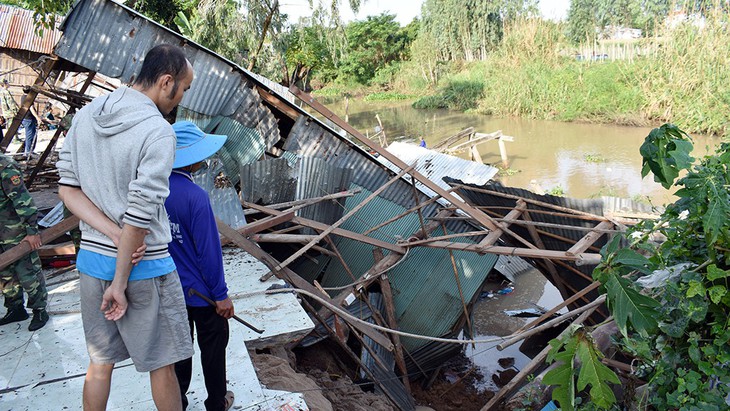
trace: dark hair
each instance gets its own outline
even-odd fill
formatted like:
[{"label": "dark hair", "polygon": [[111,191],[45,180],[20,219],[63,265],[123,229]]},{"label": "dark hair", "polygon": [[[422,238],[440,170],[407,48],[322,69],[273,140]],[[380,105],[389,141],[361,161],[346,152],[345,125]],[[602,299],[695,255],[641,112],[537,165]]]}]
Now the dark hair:
[{"label": "dark hair", "polygon": [[187,72],[187,61],[184,53],[182,49],[176,46],[168,44],[161,44],[149,50],[145,56],[141,69],[134,83],[139,85],[144,89],[151,88],[160,77],[167,74],[172,75],[176,82],[184,76]]}]

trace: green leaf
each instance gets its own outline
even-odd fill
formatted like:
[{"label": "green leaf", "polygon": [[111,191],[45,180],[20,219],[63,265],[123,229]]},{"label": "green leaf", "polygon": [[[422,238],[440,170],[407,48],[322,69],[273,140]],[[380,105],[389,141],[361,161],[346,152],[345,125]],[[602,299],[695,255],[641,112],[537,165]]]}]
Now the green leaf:
[{"label": "green leaf", "polygon": [[706,290],[704,286],[700,281],[693,280],[689,282],[689,287],[686,293],[687,298],[691,298],[698,295],[700,296],[704,296],[706,292]]},{"label": "green leaf", "polygon": [[708,288],[708,293],[711,300],[714,304],[719,304],[722,299],[727,293],[727,288],[723,285],[716,285]]},{"label": "green leaf", "polygon": [[651,264],[649,260],[645,257],[632,249],[625,248],[617,251],[614,257],[613,262],[623,264],[631,268],[639,271],[643,273],[648,274],[652,272]]},{"label": "green leaf", "polygon": [[717,267],[715,264],[712,264],[707,267],[707,278],[709,281],[713,281],[730,276],[730,271],[723,270]]},{"label": "green leaf", "polygon": [[581,364],[578,379],[577,390],[582,391],[587,385],[591,385],[590,393],[591,401],[600,407],[604,408],[608,408],[617,401],[615,396],[608,383],[621,384],[616,374],[601,362],[601,356],[590,339],[582,339],[579,343],[577,349],[577,354]]},{"label": "green leaf", "polygon": [[728,216],[729,208],[726,199],[710,198],[707,211],[703,217],[703,228],[707,235],[706,239],[708,244],[711,245],[716,244],[719,233],[724,226]]},{"label": "green leaf", "polygon": [[606,284],[607,296],[607,301],[619,329],[624,336],[627,336],[627,324],[630,322],[636,330],[643,336],[648,336],[649,333],[654,331],[658,326],[657,320],[659,303],[655,300],[647,296],[641,294],[631,287],[631,282],[613,273],[608,275],[608,280]]},{"label": "green leaf", "polygon": [[550,342],[552,348],[547,358],[552,358],[556,360],[556,367],[545,374],[543,381],[544,384],[554,386],[552,398],[560,404],[561,410],[566,411],[573,411],[575,408],[575,396],[576,398],[574,375],[574,359],[576,351],[577,341],[576,335],[571,335],[562,341],[554,340]]}]

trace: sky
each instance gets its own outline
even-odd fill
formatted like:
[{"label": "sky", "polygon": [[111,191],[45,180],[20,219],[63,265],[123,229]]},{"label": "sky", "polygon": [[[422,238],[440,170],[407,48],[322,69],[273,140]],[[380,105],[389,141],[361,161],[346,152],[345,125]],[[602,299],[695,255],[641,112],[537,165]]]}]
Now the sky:
[{"label": "sky", "polygon": [[[342,6],[341,11],[343,19],[347,22],[354,20],[363,20],[370,15],[377,15],[386,11],[396,14],[396,20],[403,26],[407,25],[415,17],[420,15],[422,0],[363,0],[358,14],[354,15],[348,6]],[[546,18],[557,20],[565,17],[571,0],[540,0],[539,5],[542,15]],[[297,21],[299,17],[308,15],[310,11],[308,0],[281,0],[280,5],[281,11],[289,15],[292,22]],[[347,0],[342,0],[342,4],[347,4]],[[332,0],[323,0],[328,2]]]}]

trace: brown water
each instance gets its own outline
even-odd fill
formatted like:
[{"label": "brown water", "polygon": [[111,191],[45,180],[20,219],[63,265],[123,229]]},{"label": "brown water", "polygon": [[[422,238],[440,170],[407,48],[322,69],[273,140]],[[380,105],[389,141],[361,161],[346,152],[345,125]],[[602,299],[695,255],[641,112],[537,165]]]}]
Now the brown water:
[{"label": "brown water", "polygon": [[[389,141],[401,140],[417,142],[419,136],[423,136],[429,146],[467,127],[474,127],[477,132],[486,133],[502,130],[503,134],[514,137],[514,142],[505,143],[511,169],[520,171],[501,180],[505,185],[535,190],[536,185],[547,191],[560,187],[567,197],[590,198],[603,195],[631,198],[638,200],[650,199],[657,206],[672,200],[672,195],[652,180],[652,176],[641,179],[641,159],[638,149],[652,128],[593,124],[571,123],[513,118],[502,118],[444,110],[416,110],[411,107],[411,101],[373,102],[351,99],[349,103],[349,123],[364,134],[373,135],[377,124],[376,113],[380,116]],[[484,161],[491,164],[501,163],[497,141],[484,142],[478,147]],[[708,146],[712,149],[722,141],[718,138],[694,135],[695,157],[705,154]],[[345,112],[345,101],[320,99],[335,113],[344,118]]]}]

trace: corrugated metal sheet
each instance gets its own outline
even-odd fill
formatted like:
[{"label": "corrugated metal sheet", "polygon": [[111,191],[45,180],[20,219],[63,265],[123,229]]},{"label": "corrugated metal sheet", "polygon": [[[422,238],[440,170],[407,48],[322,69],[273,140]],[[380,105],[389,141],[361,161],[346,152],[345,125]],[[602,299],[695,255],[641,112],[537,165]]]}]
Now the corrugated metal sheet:
[{"label": "corrugated metal sheet", "polygon": [[294,170],[284,158],[277,159],[268,159],[263,161],[259,161],[241,166],[240,171],[241,193],[243,199],[253,203],[270,205],[294,200],[296,191],[297,179]]},{"label": "corrugated metal sheet", "polygon": [[263,157],[265,150],[263,139],[256,129],[243,126],[241,123],[225,117],[218,116],[210,121],[204,130],[209,133],[225,135],[229,136],[224,145],[217,154],[222,161],[226,174],[234,185],[238,183],[240,178],[240,166],[252,163]]},{"label": "corrugated metal sheet", "polygon": [[[437,342],[433,341],[415,350],[411,351],[406,356],[406,367],[409,375],[414,376],[421,376],[427,378],[434,372],[436,372],[441,365],[449,359],[460,353],[464,347],[460,344],[456,344]],[[449,334],[441,337],[450,338],[454,338],[455,334]]]},{"label": "corrugated metal sheet", "polygon": [[494,268],[496,270],[503,275],[510,281],[514,282],[517,275],[534,268],[534,267],[521,258],[512,256],[500,255]]},{"label": "corrugated metal sheet", "polygon": [[31,51],[44,54],[51,54],[55,45],[61,37],[61,32],[55,29],[51,30],[42,28],[39,36],[36,31],[34,13],[33,11],[7,5],[0,5],[0,48],[7,48]]},{"label": "corrugated metal sheet", "polygon": [[[449,185],[443,181],[443,177],[457,178],[466,183],[478,185],[485,185],[497,174],[498,169],[489,165],[481,164],[431,150],[413,144],[402,142],[393,142],[386,149],[408,165],[416,163],[416,170],[444,189],[450,189]],[[436,193],[419,182],[416,182],[417,188],[432,198]],[[378,160],[392,170],[400,169],[380,155]]]},{"label": "corrugated metal sheet", "polygon": [[[357,170],[352,182],[373,192],[390,180],[395,174],[379,163],[368,153],[348,140],[333,134],[319,124],[301,115],[286,140],[282,148],[303,157],[315,157],[323,159],[339,167]],[[379,196],[407,208],[411,208],[416,204],[412,186],[406,180],[402,180],[392,185]],[[423,208],[424,212],[430,215],[434,214],[438,205],[432,204]],[[420,201],[424,200],[427,196],[420,194]]]},{"label": "corrugated metal sheet", "polygon": [[216,54],[145,18],[129,8],[115,2],[100,0],[85,0],[77,3],[61,27],[63,34],[55,49],[56,54],[67,60],[107,76],[120,79],[125,83],[131,83],[140,69],[145,53],[155,45],[163,43],[176,44],[182,47],[195,72],[195,80],[181,102],[181,107],[196,113],[211,117],[226,116],[249,128],[254,128],[265,138],[265,147],[270,147],[280,140],[276,117],[261,103],[261,98],[253,88],[254,83],[248,79],[242,68]]},{"label": "corrugated metal sheet", "polygon": [[[402,331],[439,337],[449,332],[463,312],[461,301],[448,250],[432,249],[419,247],[413,250],[396,266],[389,271],[389,277],[393,289],[398,323]],[[454,255],[459,273],[459,279],[467,303],[478,292],[497,259],[493,254],[481,256],[475,253],[456,251]],[[404,212],[404,208],[377,196],[343,224],[342,228],[357,232],[363,232],[372,227]],[[362,275],[375,263],[371,246],[357,241],[340,238],[336,245],[356,277]],[[369,235],[375,238],[392,242],[399,238],[408,238],[421,227],[418,217],[412,213]],[[353,281],[338,261],[333,259],[325,271],[322,282],[325,287],[337,287]],[[348,211],[365,199],[371,193],[364,188],[359,194],[348,198],[345,205]],[[428,341],[417,339],[403,338],[402,342],[407,349],[412,350],[424,345]],[[433,235],[442,235],[443,230],[437,230]],[[467,239],[460,239],[464,242],[474,242]]]},{"label": "corrugated metal sheet", "polygon": [[242,209],[238,194],[233,187],[215,187],[215,180],[219,173],[223,171],[223,167],[217,160],[209,160],[210,165],[208,169],[193,175],[194,182],[208,192],[214,214],[220,219],[230,226],[236,229],[243,227],[246,223],[246,219]]},{"label": "corrugated metal sheet", "polygon": [[[296,200],[314,198],[347,190],[353,180],[353,170],[338,167],[318,158],[304,157],[297,163],[298,173],[298,182],[295,196]],[[299,210],[296,215],[327,224],[332,224],[341,218],[344,213],[344,198],[334,201],[320,202]],[[314,234],[315,230],[307,229],[303,233]]]}]

